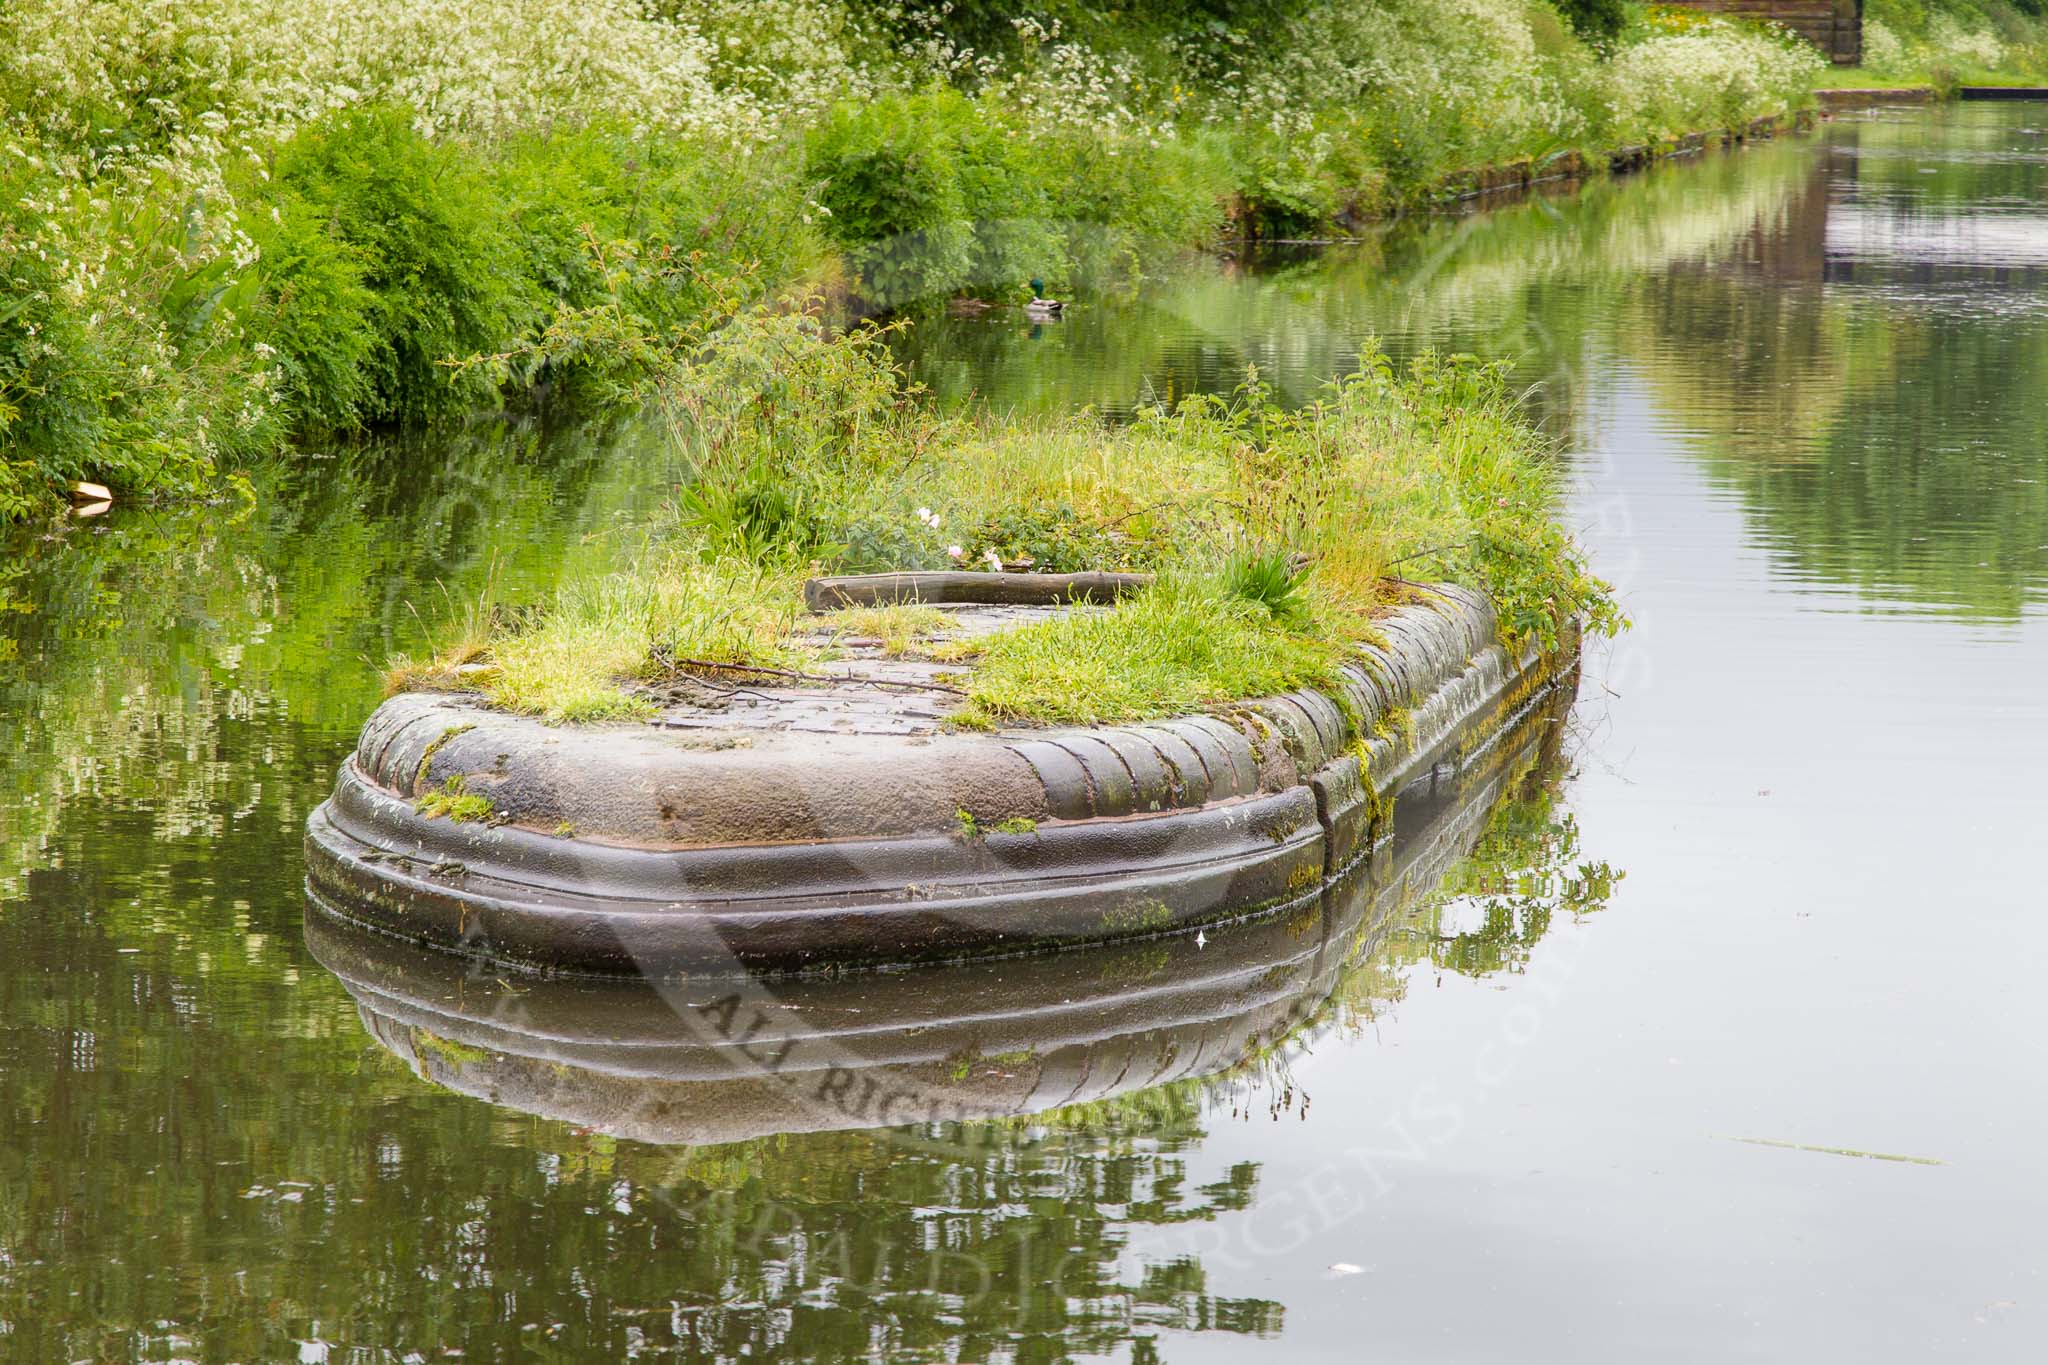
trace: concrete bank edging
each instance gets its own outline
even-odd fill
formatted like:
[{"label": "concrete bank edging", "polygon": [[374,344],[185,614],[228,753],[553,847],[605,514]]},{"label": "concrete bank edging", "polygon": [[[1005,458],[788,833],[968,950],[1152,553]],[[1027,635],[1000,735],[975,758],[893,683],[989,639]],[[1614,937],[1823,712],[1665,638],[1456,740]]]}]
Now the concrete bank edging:
[{"label": "concrete bank edging", "polygon": [[[307,832],[308,883],[328,913],[427,946],[545,970],[584,972],[770,971],[980,957],[1158,934],[1308,899],[1371,846],[1399,789],[1486,744],[1551,689],[1576,661],[1576,640],[1554,653],[1503,648],[1482,595],[1445,585],[1380,621],[1386,643],[1363,649],[1332,694],[1304,690],[1162,722],[980,734],[682,734],[649,726],[551,727],[450,694],[400,694],[375,713]],[[464,823],[420,813],[419,798],[456,780],[491,804],[492,819]]]}]

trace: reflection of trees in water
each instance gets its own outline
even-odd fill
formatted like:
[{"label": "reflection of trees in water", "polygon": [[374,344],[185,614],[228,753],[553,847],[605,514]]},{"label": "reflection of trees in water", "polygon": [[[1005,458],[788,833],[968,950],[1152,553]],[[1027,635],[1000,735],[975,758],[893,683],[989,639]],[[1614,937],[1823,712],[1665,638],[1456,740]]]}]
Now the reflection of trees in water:
[{"label": "reflection of trees in water", "polygon": [[[1711,438],[1697,446],[1712,477],[1740,492],[1758,532],[1802,574],[1874,595],[2007,619],[2041,596],[2048,572],[2042,529],[2048,522],[2048,415],[2028,397],[2048,382],[2048,336],[2039,299],[2048,271],[1974,256],[1989,204],[2039,204],[2045,176],[2040,161],[1990,155],[2013,139],[2009,123],[1961,125],[1964,156],[1946,144],[1928,148],[1920,125],[1874,123],[1837,131],[1847,146],[1814,164],[1795,199],[1778,215],[1760,219],[1729,253],[1688,259],[1639,282],[1618,322],[1624,354],[1655,386],[1660,405]],[[1911,224],[1908,233],[1829,232],[1843,215]]]},{"label": "reflection of trees in water", "polygon": [[1281,1308],[1269,1300],[1216,1297],[1195,1257],[1131,1266],[1122,1253],[1135,1228],[1203,1221],[1250,1206],[1256,1197],[1257,1167],[1241,1164],[1207,1185],[1190,1180],[1186,1156],[1202,1135],[1193,1113],[1162,1114],[1156,1105],[1129,1136],[1070,1132],[1055,1124],[1032,1130],[990,1129],[987,1142],[965,1151],[950,1141],[931,1149],[873,1133],[846,1133],[690,1155],[656,1187],[676,1222],[666,1292],[683,1306],[657,1337],[721,1359],[778,1352],[790,1359],[983,1359],[994,1353],[1025,1361],[1100,1353],[1160,1327],[1273,1335],[1282,1328]]},{"label": "reflection of trees in water", "polygon": [[[1439,958],[1448,970],[1513,969],[1559,912],[1591,904],[1551,894],[1577,874],[1569,821],[1557,810],[1555,751],[1525,749],[1496,777],[1507,798],[1471,817],[1479,858],[1451,876],[1416,874],[1331,947],[1341,968],[1319,1002],[1268,1014],[1285,1030],[1250,1029],[1227,1070],[1045,1114],[904,1130],[831,1132],[674,1149],[623,1142],[428,1086],[365,1038],[352,1001],[281,932],[298,907],[237,901],[252,887],[292,895],[277,871],[295,866],[297,781],[263,794],[262,819],[161,835],[144,807],[120,802],[95,821],[96,849],[59,831],[60,865],[29,875],[22,904],[0,918],[0,1072],[11,1079],[0,1127],[0,1307],[26,1359],[136,1354],[150,1332],[186,1334],[233,1358],[273,1358],[306,1336],[402,1351],[449,1345],[486,1360],[525,1350],[614,1359],[635,1344],[688,1359],[1063,1358],[1174,1329],[1273,1335],[1285,1326],[1277,1303],[1213,1294],[1199,1256],[1145,1262],[1127,1250],[1141,1228],[1212,1222],[1259,1203],[1256,1164],[1197,1181],[1193,1159],[1209,1128],[1285,1093],[1289,1052],[1398,993],[1408,973]],[[1447,908],[1518,897],[1508,925],[1447,932]],[[1137,943],[1101,981],[1106,992],[1173,979],[1172,961],[1151,972]],[[438,1043],[444,1064],[475,1060],[470,1044]],[[961,1058],[956,1067],[1022,1065],[1022,1058]]]},{"label": "reflection of trees in water", "polygon": [[1795,145],[1769,145],[1617,181],[1597,180],[1566,195],[1545,195],[1460,218],[1420,217],[1390,224],[1363,244],[1320,252],[1279,250],[1217,268],[1206,260],[1149,287],[1138,298],[1090,298],[1055,329],[1031,329],[1002,318],[958,319],[939,313],[917,318],[903,349],[921,378],[949,402],[982,396],[1000,407],[1046,410],[1083,402],[1117,410],[1190,392],[1230,390],[1253,364],[1286,402],[1310,402],[1325,378],[1350,372],[1363,339],[1379,336],[1398,358],[1428,347],[1517,360],[1538,419],[1563,435],[1580,399],[1587,358],[1601,350],[1618,293],[1629,279],[1730,240],[1776,209],[1793,189],[1807,153]]},{"label": "reflection of trees in water", "polygon": [[253,508],[124,509],[106,526],[76,527],[57,545],[24,539],[0,567],[0,891],[45,858],[68,805],[109,802],[141,805],[155,814],[154,838],[228,834],[233,821],[255,812],[296,824],[331,785],[331,769],[377,694],[377,668],[394,647],[413,644],[440,602],[470,599],[491,574],[523,584],[547,583],[571,559],[575,531],[599,519],[619,493],[604,482],[606,440],[507,419],[401,444],[312,456],[266,481]]}]

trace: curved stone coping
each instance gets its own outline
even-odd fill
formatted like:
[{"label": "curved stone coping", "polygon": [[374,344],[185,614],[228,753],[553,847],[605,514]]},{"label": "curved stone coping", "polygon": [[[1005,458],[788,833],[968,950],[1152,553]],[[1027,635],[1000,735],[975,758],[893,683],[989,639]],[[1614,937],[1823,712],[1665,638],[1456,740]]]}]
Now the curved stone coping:
[{"label": "curved stone coping", "polygon": [[1291,911],[1209,926],[1200,942],[1189,933],[1020,959],[768,979],[722,974],[666,982],[565,976],[511,979],[448,954],[424,950],[347,922],[315,892],[304,925],[311,952],[355,996],[370,1034],[426,1079],[477,1098],[641,1142],[698,1144],[741,1140],[776,1133],[1020,1116],[1217,1073],[1310,1024],[1346,970],[1472,847],[1504,791],[1554,752],[1565,697],[1529,715],[1475,762],[1421,785],[1401,806],[1395,835]]},{"label": "curved stone coping", "polygon": [[[666,973],[714,963],[749,969],[795,969],[1021,952],[1165,931],[1305,900],[1369,846],[1384,799],[1498,731],[1548,686],[1576,653],[1510,655],[1495,641],[1491,610],[1479,594],[1446,586],[1380,621],[1386,644],[1364,649],[1333,696],[1309,690],[1220,708],[1213,714],[1129,726],[924,735],[639,727],[551,727],[448,694],[402,694],[380,707],[308,830],[309,882],[339,914],[418,942],[552,970]],[[493,820],[465,823],[418,814],[416,799],[454,779],[492,804]]]}]

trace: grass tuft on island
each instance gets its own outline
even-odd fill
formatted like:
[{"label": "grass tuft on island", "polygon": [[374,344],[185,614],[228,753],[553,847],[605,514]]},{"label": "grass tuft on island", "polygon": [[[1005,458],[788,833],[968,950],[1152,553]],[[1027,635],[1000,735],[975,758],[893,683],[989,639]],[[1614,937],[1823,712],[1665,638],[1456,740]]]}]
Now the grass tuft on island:
[{"label": "grass tuft on island", "polygon": [[1607,631],[1621,623],[1613,602],[1555,518],[1555,467],[1546,439],[1522,419],[1501,365],[1425,353],[1402,373],[1376,347],[1304,409],[1281,410],[1253,371],[1230,397],[1197,395],[1116,426],[1090,413],[1035,420],[941,413],[904,376],[875,327],[833,335],[810,308],[743,308],[716,328],[671,343],[656,391],[678,462],[679,483],[663,514],[616,571],[566,582],[547,602],[515,611],[484,602],[451,628],[449,643],[429,660],[395,659],[391,687],[465,688],[503,709],[569,723],[648,715],[654,704],[633,686],[715,666],[728,685],[736,668],[805,669],[834,647],[818,639],[872,634],[900,653],[940,621],[928,608],[821,618],[805,615],[800,586],[810,574],[971,567],[1153,572],[1155,584],[1118,604],[1015,628],[954,648],[968,700],[960,725],[1115,722],[1191,712],[1212,704],[1327,683],[1386,607],[1417,590],[1407,576],[1484,588],[1510,637],[1551,642],[1570,616]]}]

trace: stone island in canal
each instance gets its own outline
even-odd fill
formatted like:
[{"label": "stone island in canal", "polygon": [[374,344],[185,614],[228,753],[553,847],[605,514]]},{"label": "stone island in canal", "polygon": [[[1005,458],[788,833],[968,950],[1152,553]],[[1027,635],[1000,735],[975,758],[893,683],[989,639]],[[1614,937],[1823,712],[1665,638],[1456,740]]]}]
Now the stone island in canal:
[{"label": "stone island in canal", "polygon": [[[1410,782],[1468,760],[1575,672],[1576,640],[1556,652],[1505,648],[1482,595],[1442,585],[1377,622],[1385,643],[1362,648],[1333,693],[1305,691],[1217,707],[1205,714],[1123,726],[970,732],[947,728],[950,694],[929,685],[937,666],[871,659],[830,684],[676,694],[651,722],[565,728],[492,710],[464,694],[404,693],[380,706],[308,830],[309,888],[322,912],[429,947],[548,970],[664,974],[725,968],[769,972],[1008,954],[1156,934],[1307,902],[1372,846],[1391,800]],[[1020,613],[1094,607],[956,607],[963,633],[1014,623]]]}]

